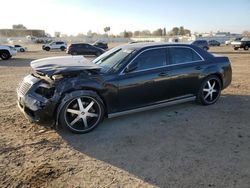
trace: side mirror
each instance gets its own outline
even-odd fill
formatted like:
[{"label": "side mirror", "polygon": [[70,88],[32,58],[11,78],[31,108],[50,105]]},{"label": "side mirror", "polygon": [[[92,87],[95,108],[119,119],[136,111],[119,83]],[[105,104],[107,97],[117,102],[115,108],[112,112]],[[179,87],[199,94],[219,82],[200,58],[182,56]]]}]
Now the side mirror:
[{"label": "side mirror", "polygon": [[124,72],[127,73],[129,73],[137,69],[138,67],[138,63],[133,62],[133,63],[130,64],[126,67]]}]

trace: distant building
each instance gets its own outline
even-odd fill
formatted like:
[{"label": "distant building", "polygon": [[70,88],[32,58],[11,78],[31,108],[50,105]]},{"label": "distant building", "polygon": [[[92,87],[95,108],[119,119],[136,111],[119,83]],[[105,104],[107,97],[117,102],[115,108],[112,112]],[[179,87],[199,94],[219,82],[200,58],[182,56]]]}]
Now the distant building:
[{"label": "distant building", "polygon": [[45,31],[43,30],[27,29],[0,29],[0,37],[25,37],[29,35],[29,36],[40,37],[45,37]]}]

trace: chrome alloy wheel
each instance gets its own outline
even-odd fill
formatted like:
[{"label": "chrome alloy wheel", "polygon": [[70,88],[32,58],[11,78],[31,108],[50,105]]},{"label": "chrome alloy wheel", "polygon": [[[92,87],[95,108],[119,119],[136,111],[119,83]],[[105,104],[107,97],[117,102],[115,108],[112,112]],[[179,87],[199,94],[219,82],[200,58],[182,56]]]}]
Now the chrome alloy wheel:
[{"label": "chrome alloy wheel", "polygon": [[66,106],[64,114],[65,121],[70,128],[75,131],[80,132],[87,131],[91,129],[97,125],[101,117],[101,109],[100,105],[94,98],[87,96],[83,96],[81,97],[73,99],[67,106]]},{"label": "chrome alloy wheel", "polygon": [[204,101],[206,101],[208,103],[214,103],[212,102],[216,101],[220,94],[221,87],[219,82],[217,82],[219,81],[215,79],[211,79],[207,81],[203,88],[203,97]]}]

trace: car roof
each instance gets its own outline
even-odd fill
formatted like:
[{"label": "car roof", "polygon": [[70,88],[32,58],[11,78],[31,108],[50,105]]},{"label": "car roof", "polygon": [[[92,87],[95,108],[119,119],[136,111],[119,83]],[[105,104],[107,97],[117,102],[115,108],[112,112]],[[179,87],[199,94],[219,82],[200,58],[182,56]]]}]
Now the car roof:
[{"label": "car roof", "polygon": [[194,46],[189,43],[176,43],[160,42],[140,42],[142,43],[138,43],[126,44],[120,47],[124,48],[122,49],[138,50],[142,49],[155,47],[174,46],[188,46],[186,47]]},{"label": "car roof", "polygon": [[120,48],[126,50],[130,50],[134,51],[135,50],[139,52],[139,51],[143,51],[143,50],[151,48],[164,47],[169,47],[167,46],[176,47],[190,47],[200,54],[204,59],[208,59],[213,57],[213,55],[205,51],[199,47],[196,46],[192,44],[192,42],[181,43],[177,43],[159,42],[147,42],[143,43],[139,43],[127,44],[120,46],[119,46],[115,48]]},{"label": "car roof", "polygon": [[77,42],[75,43],[71,43],[71,45],[86,44],[90,44],[88,43]]}]

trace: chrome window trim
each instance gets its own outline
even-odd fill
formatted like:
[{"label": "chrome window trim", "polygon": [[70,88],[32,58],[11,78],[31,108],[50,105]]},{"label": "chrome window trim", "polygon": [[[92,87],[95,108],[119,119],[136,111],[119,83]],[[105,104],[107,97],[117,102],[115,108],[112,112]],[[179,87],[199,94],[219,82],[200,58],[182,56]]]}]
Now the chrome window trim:
[{"label": "chrome window trim", "polygon": [[[141,52],[134,57],[127,65],[119,74],[120,75],[122,75],[134,73],[142,72],[150,70],[154,70],[159,68],[170,67],[178,65],[188,64],[197,62],[201,62],[205,61],[203,57],[194,49],[188,46],[165,46],[163,47],[155,47],[146,49]],[[124,72],[128,65],[130,65],[138,56],[147,51],[158,49],[166,49],[169,48],[188,48],[194,51],[201,59],[202,60],[193,61],[182,63],[167,65],[151,68],[146,69],[142,70],[134,71],[130,73],[124,73]]]}]

